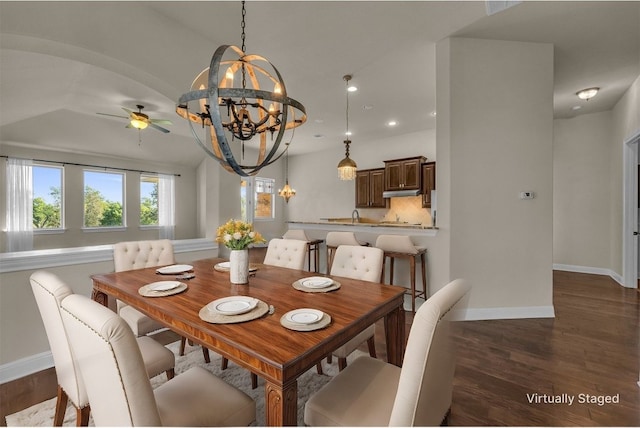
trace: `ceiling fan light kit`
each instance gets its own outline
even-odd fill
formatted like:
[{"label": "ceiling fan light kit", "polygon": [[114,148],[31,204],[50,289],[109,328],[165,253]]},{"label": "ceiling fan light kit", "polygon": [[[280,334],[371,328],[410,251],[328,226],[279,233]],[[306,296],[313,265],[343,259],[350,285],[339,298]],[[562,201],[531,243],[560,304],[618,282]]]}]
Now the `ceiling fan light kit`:
[{"label": "ceiling fan light kit", "polygon": [[[288,145],[281,144],[285,131],[292,130],[306,122],[306,108],[299,102],[289,97],[282,77],[276,68],[265,58],[258,55],[245,53],[245,1],[242,5],[242,47],[222,45],[213,54],[209,67],[201,72],[194,80],[190,91],[180,96],[176,110],[178,115],[188,120],[195,140],[207,154],[218,161],[226,170],[242,176],[253,176],[262,168],[278,160],[285,152]],[[245,162],[245,144],[257,142],[254,146],[257,153],[254,160]],[[195,124],[208,129],[210,142],[207,143],[197,134]],[[242,154],[241,160],[237,160],[233,151],[232,142],[236,142],[235,151]]]},{"label": "ceiling fan light kit", "polygon": [[129,115],[127,116],[116,115],[104,113],[96,113],[102,115],[121,118],[129,120],[129,123],[124,127],[129,128],[134,128],[140,130],[146,129],[149,126],[164,133],[169,133],[170,131],[158,124],[169,125],[173,124],[170,120],[162,119],[150,119],[148,115],[142,112],[144,105],[139,104],[135,106],[138,108],[138,112],[133,111],[125,107],[120,107]]}]

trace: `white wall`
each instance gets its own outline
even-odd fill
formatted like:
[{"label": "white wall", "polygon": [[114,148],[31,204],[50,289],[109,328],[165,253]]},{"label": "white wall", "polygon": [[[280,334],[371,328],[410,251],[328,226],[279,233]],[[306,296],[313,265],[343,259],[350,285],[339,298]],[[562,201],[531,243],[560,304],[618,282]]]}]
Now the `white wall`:
[{"label": "white wall", "polygon": [[640,132],[640,74],[633,84],[613,109],[613,134],[610,141],[611,156],[609,202],[611,210],[611,228],[612,232],[610,236],[610,267],[614,272],[623,275],[623,186],[624,179],[623,174],[623,157],[624,143],[633,135]]},{"label": "white wall", "polygon": [[[552,207],[553,71],[553,46],[546,44],[455,38],[439,44],[437,55],[438,64],[438,176],[447,175],[450,181],[449,195],[443,195],[443,188],[439,187],[438,198],[440,226],[447,229],[450,236],[450,279],[461,277],[469,280],[473,285],[469,308],[481,316],[491,314],[506,317],[552,316]],[[535,191],[535,200],[519,200],[519,191]],[[444,211],[440,203],[450,199],[450,212]],[[443,151],[449,158],[445,164],[440,162]],[[443,72],[448,78],[440,79]],[[446,111],[439,106],[444,102]]]},{"label": "white wall", "polygon": [[583,115],[568,119],[558,119],[554,121],[554,218],[554,263],[557,264],[607,270],[611,268],[610,257],[611,251],[609,238],[614,232],[611,219],[610,193],[612,120],[612,112],[606,112]]}]

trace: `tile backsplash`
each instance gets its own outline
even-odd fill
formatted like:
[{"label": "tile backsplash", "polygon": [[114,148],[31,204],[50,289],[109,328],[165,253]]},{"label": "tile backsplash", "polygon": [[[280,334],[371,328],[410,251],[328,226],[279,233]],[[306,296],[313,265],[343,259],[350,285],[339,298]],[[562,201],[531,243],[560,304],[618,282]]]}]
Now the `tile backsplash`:
[{"label": "tile backsplash", "polygon": [[364,217],[374,218],[380,221],[393,221],[407,222],[411,224],[420,224],[424,226],[431,226],[431,220],[430,209],[422,207],[422,196],[409,196],[407,197],[396,197],[390,199],[389,209],[361,209],[361,216]]}]

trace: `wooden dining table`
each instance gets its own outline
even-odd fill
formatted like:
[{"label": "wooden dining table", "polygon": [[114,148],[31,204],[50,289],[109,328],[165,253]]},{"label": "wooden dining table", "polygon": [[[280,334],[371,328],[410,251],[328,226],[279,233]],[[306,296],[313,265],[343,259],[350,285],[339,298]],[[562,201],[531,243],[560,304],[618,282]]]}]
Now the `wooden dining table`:
[{"label": "wooden dining table", "polygon": [[[176,275],[161,275],[156,273],[157,268],[147,268],[113,273],[92,275],[93,287],[92,298],[107,306],[109,298],[116,298],[130,305],[179,334],[214,351],[263,378],[265,382],[265,423],[270,426],[297,425],[297,378],[329,354],[370,325],[384,317],[388,362],[400,366],[403,358],[405,343],[405,313],[403,307],[404,288],[335,276],[330,277],[341,284],[339,289],[327,292],[302,292],[292,286],[295,281],[315,275],[309,272],[260,264],[247,285],[230,284],[228,273],[214,269],[215,265],[225,259],[212,258],[192,262],[194,278],[182,281],[188,286],[184,292],[164,297],[144,297],[137,291],[143,286],[160,280],[175,280]],[[274,311],[254,320],[239,323],[217,324],[204,321],[198,316],[201,309],[211,301],[235,295],[251,296],[273,306]],[[331,316],[331,323],[323,329],[302,332],[288,329],[281,324],[281,317],[288,312],[299,308],[310,308],[322,311]]]}]

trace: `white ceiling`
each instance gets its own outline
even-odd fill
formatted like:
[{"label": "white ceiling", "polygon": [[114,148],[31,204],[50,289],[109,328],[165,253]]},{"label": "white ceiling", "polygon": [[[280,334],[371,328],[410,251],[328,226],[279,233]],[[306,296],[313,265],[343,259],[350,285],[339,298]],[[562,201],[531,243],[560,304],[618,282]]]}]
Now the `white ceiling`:
[{"label": "white ceiling", "polygon": [[[482,1],[461,2],[301,1],[251,1],[246,4],[246,52],[261,54],[277,67],[286,82],[288,94],[306,106],[308,122],[296,130],[291,150],[293,155],[331,148],[341,152],[345,128],[345,74],[352,74],[359,91],[350,95],[350,125],[354,147],[370,141],[435,128],[435,42],[450,36],[552,43],[555,48],[554,108],[557,119],[611,109],[640,73],[640,1],[609,2],[525,2],[488,17]],[[180,95],[188,91],[194,76],[207,66],[215,49],[222,44],[240,44],[240,2],[163,1],[159,2],[4,2],[0,2],[0,136],[3,143],[170,163],[196,165],[205,155],[192,139],[187,123],[175,114],[174,107]],[[142,132],[139,145],[137,131],[123,128],[127,121],[95,113],[122,114],[121,106],[134,109],[140,102],[151,117],[172,119],[170,135],[148,129]],[[579,101],[574,92],[590,86],[601,86],[601,93],[589,102]],[[399,122],[394,129],[384,125],[391,119]],[[583,106],[574,112],[573,105]]]}]

